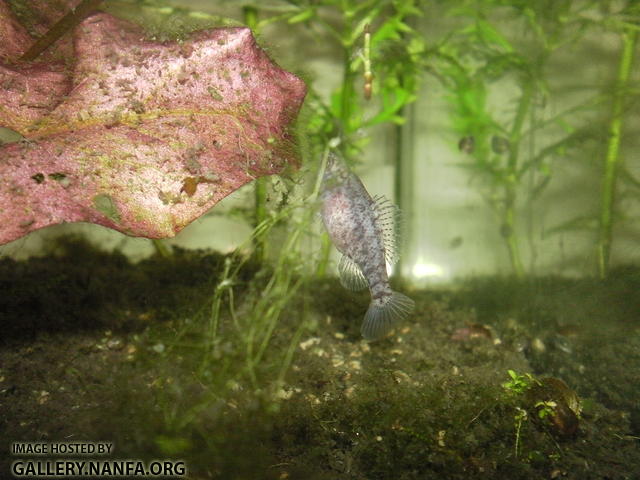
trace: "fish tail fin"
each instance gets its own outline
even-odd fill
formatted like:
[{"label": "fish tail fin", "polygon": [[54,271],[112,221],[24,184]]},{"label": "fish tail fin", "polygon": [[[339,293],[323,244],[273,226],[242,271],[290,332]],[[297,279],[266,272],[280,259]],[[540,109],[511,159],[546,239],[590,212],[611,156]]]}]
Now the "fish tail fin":
[{"label": "fish tail fin", "polygon": [[387,302],[381,306],[376,305],[374,301],[372,301],[365,315],[364,321],[361,328],[361,333],[365,340],[370,341],[378,340],[386,336],[398,323],[407,318],[414,308],[414,301],[408,297],[401,293],[393,291],[391,296]]}]

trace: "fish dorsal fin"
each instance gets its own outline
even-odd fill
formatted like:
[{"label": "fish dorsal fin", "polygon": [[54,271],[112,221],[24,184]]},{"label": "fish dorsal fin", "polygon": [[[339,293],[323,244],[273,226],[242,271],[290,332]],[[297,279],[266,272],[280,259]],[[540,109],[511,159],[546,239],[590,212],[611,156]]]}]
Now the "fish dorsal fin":
[{"label": "fish dorsal fin", "polygon": [[395,264],[399,258],[399,249],[401,237],[400,233],[401,213],[398,207],[384,196],[378,195],[373,198],[374,203],[373,207],[375,211],[376,225],[379,230],[382,234],[385,252],[385,259],[389,265]]},{"label": "fish dorsal fin", "polygon": [[368,282],[360,268],[356,263],[347,256],[343,255],[339,263],[338,268],[341,284],[347,289],[355,291],[361,290],[368,287]]}]

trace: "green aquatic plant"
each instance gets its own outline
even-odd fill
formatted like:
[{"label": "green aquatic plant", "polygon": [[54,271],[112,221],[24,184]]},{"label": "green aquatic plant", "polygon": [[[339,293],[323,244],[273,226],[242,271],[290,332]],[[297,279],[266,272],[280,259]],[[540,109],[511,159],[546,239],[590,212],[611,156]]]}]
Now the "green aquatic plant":
[{"label": "green aquatic plant", "polygon": [[[286,239],[274,266],[266,265],[259,260],[261,267],[256,276],[256,281],[250,284],[242,299],[243,313],[238,313],[236,305],[235,287],[241,283],[238,277],[248,261],[253,259],[244,253],[246,245],[241,246],[234,254],[225,261],[224,269],[211,299],[208,321],[208,329],[205,342],[206,346],[202,360],[200,370],[204,372],[212,368],[212,362],[220,355],[219,346],[230,341],[238,346],[244,367],[240,373],[248,378],[253,386],[257,388],[265,383],[265,379],[260,377],[261,365],[268,348],[273,339],[274,331],[291,299],[298,295],[304,283],[308,277],[303,274],[300,262],[300,240],[312,220],[311,216],[307,216],[296,223],[291,222],[292,234]],[[268,217],[255,229],[248,242],[264,241],[275,225],[287,219],[299,205],[294,205]],[[304,312],[300,312],[300,322],[285,351],[274,383],[280,385],[291,362],[295,348],[302,333],[307,326]],[[224,318],[227,324],[223,333],[219,330]]]},{"label": "green aquatic plant", "polygon": [[[319,42],[339,51],[342,75],[340,82],[327,98],[316,89],[313,78],[307,78],[308,91],[306,106],[307,115],[300,123],[301,137],[305,158],[312,166],[304,172],[313,176],[319,167],[318,160],[330,142],[337,143],[349,162],[362,153],[362,149],[369,141],[371,128],[384,124],[404,124],[403,108],[416,99],[425,48],[423,39],[409,24],[409,20],[422,14],[418,0],[349,0],[338,2],[327,0],[312,3],[302,0],[292,0],[281,6],[246,4],[242,7],[242,23],[248,26],[259,36],[268,25],[311,35]],[[260,178],[254,184],[254,209],[245,212],[256,229],[270,214],[269,198],[270,180]],[[316,271],[321,277],[326,272],[330,249],[327,235],[322,235],[321,259]],[[267,241],[253,245],[255,255],[264,261],[268,258]],[[394,161],[399,170],[401,162],[399,154]],[[396,182],[396,189],[401,189],[401,182]]]},{"label": "green aquatic plant", "polygon": [[[538,382],[530,373],[520,374],[510,369],[507,372],[510,378],[510,380],[502,384],[503,389],[505,390],[511,399],[520,402],[526,392],[528,392]],[[523,424],[530,418],[526,408],[519,405],[515,405],[514,422],[515,437],[514,450],[515,456],[518,457],[521,449],[521,435]]]},{"label": "green aquatic plant", "polygon": [[514,414],[515,436],[514,452],[516,457],[519,457],[521,438],[521,429],[523,424],[528,418],[528,414],[526,410],[520,407],[516,407],[516,413]]},{"label": "green aquatic plant", "polygon": [[[499,218],[500,224],[500,234],[506,244],[514,273],[521,277],[524,272],[515,226],[516,187],[519,181],[519,150],[524,124],[532,102],[536,80],[533,66],[526,61],[524,54],[518,52],[512,42],[487,20],[486,7],[481,14],[469,8],[454,13],[470,17],[470,22],[439,47],[438,54],[444,63],[441,69],[445,75],[445,85],[450,93],[448,98],[453,107],[454,128],[463,138],[459,145],[460,150],[471,156],[472,161],[465,165],[476,175],[482,175],[490,187],[484,194],[485,199]],[[506,124],[495,119],[489,110],[487,100],[489,83],[514,72],[520,88],[520,95],[515,112]]]},{"label": "green aquatic plant", "polygon": [[512,394],[519,395],[524,393],[532,387],[537,381],[530,373],[526,373],[521,375],[513,370],[509,369],[507,372],[511,379],[501,385],[508,392]]},{"label": "green aquatic plant", "polygon": [[[257,178],[254,183],[254,227],[256,227],[266,220],[267,216],[267,179],[263,178]],[[255,6],[243,6],[243,22],[257,35],[259,35],[259,22],[258,24],[259,11]],[[266,260],[267,250],[267,246],[265,242],[260,241],[254,245],[255,256],[261,261]]]},{"label": "green aquatic plant", "polygon": [[[549,85],[547,67],[565,47],[574,45],[595,29],[619,28],[614,21],[620,13],[610,13],[597,2],[537,2],[469,1],[453,3],[448,14],[463,21],[463,26],[447,34],[434,49],[438,75],[449,92],[448,99],[452,108],[453,127],[460,137],[459,149],[469,158],[461,165],[469,170],[472,179],[479,180],[481,194],[496,216],[499,232],[508,253],[513,273],[520,278],[525,274],[522,246],[523,225],[532,222],[532,206],[552,180],[555,162],[566,157],[579,147],[583,150],[590,139],[597,139],[593,119],[585,113],[598,113],[601,106],[612,99],[610,92],[597,91],[578,103],[557,114],[550,115],[544,109],[554,93]],[[611,140],[604,179],[599,250],[602,264],[607,262],[611,231],[611,209],[615,179],[618,136],[625,91],[622,85],[618,90],[610,133]],[[512,108],[498,113],[488,100],[499,81],[512,82],[518,89]],[[625,34],[629,41],[621,68],[619,82],[626,83],[632,59],[631,29]],[[548,231],[552,233],[585,225],[581,216]],[[525,201],[529,205],[528,212],[520,213],[519,208]],[[545,145],[539,140],[544,137],[555,139]],[[590,14],[599,11],[598,21]]]},{"label": "green aquatic plant", "polygon": [[[332,91],[329,99],[325,99],[310,85],[307,106],[310,112],[305,128],[310,154],[318,156],[329,144],[339,138],[339,147],[349,162],[361,154],[363,147],[369,142],[371,129],[382,124],[397,125],[404,123],[403,108],[415,100],[418,87],[425,47],[423,38],[408,24],[408,20],[421,14],[417,0],[392,1],[388,0],[346,1],[338,3],[328,0],[311,5],[306,2],[289,2],[298,7],[298,11],[285,19],[290,25],[303,24],[320,33],[323,42],[329,41],[339,48],[342,59],[342,72],[341,83]],[[323,234],[320,259],[316,271],[321,276],[326,273],[331,245],[327,236]],[[400,165],[400,159],[395,159],[396,166]]]},{"label": "green aquatic plant", "polygon": [[535,403],[535,406],[538,410],[538,417],[542,420],[546,418],[556,416],[556,408],[558,405],[555,401],[551,400],[541,401]]},{"label": "green aquatic plant", "polygon": [[[597,253],[598,271],[601,278],[606,277],[609,267],[615,211],[615,198],[617,178],[621,165],[619,152],[623,127],[623,119],[626,105],[629,99],[629,82],[634,60],[635,47],[637,42],[637,25],[624,25],[620,34],[622,41],[622,49],[615,88],[611,119],[609,127],[609,139],[604,163],[597,247]],[[640,14],[640,9],[636,8],[638,14]]]},{"label": "green aquatic plant", "polygon": [[559,379],[551,377],[537,378],[528,373],[520,374],[512,370],[507,370],[510,380],[501,384],[507,395],[506,400],[515,411],[513,417],[514,421],[515,439],[514,451],[516,458],[521,453],[522,435],[522,430],[527,421],[534,420],[535,425],[552,435],[566,438],[574,435],[578,429],[582,407],[580,400],[575,392]]}]

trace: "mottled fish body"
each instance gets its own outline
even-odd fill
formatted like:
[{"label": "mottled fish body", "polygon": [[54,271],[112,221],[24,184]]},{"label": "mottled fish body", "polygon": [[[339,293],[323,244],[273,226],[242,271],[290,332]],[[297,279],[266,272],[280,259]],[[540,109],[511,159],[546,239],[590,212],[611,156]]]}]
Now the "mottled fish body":
[{"label": "mottled fish body", "polygon": [[373,199],[369,194],[360,180],[337,156],[330,154],[323,179],[321,194],[322,205],[321,212],[324,224],[334,245],[343,255],[339,265],[341,283],[347,288],[353,290],[369,288],[372,299],[364,319],[361,330],[363,337],[371,341],[385,337],[396,324],[407,317],[413,309],[414,303],[410,298],[390,288],[386,266],[386,262],[393,263],[397,258],[395,250],[394,219],[397,210],[382,197]]}]

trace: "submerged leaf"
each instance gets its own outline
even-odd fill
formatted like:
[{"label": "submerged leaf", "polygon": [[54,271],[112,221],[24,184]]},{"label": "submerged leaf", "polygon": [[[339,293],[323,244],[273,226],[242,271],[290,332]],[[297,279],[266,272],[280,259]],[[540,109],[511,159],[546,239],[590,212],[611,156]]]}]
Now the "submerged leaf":
[{"label": "submerged leaf", "polygon": [[[2,125],[17,129],[28,141],[1,146],[0,181],[0,243],[6,243],[36,229],[61,222],[86,221],[103,225],[131,235],[158,238],[173,236],[231,192],[258,176],[280,172],[287,163],[296,163],[297,157],[289,130],[305,95],[303,81],[273,64],[246,28],[228,28],[199,31],[183,42],[154,42],[147,40],[137,26],[102,13],[88,17],[74,32],[76,62],[73,69],[73,87],[65,99],[61,91],[54,96],[62,103],[42,107],[46,113],[33,123],[31,113],[12,109],[12,91],[0,84],[0,104],[16,116],[2,115]],[[34,89],[50,94],[60,85],[47,76],[33,79]],[[55,181],[50,174],[64,172],[65,182]],[[191,179],[197,179],[196,184],[185,190]]]}]

